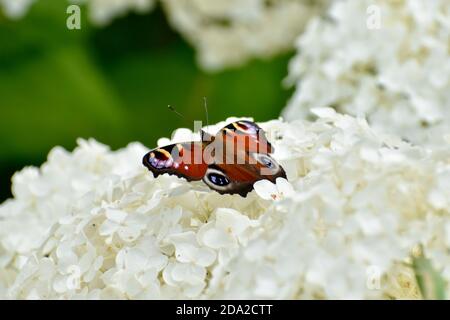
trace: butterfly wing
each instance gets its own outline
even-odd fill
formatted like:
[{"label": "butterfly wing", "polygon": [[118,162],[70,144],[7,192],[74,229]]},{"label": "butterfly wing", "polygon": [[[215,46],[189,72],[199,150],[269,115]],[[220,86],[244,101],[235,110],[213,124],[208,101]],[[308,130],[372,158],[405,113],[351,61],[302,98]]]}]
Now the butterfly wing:
[{"label": "butterfly wing", "polygon": [[[239,194],[244,197],[251,191],[253,190],[253,184],[259,180],[266,179],[274,183],[278,177],[286,178],[286,174],[284,170],[269,154],[249,153],[247,162],[243,164],[238,164],[216,163],[208,166],[203,181],[212,189],[222,194]],[[250,157],[257,161],[256,165],[250,161]]]},{"label": "butterfly wing", "polygon": [[253,185],[257,180],[267,179],[273,182],[279,177],[286,178],[286,174],[283,168],[270,155],[274,150],[262,129],[254,123],[249,121],[238,121],[228,125],[219,131],[211,145],[215,148],[213,163],[208,166],[203,181],[211,188],[222,194],[239,194],[244,197],[253,189]]},{"label": "butterfly wing", "polygon": [[217,139],[227,140],[227,143],[234,142],[234,144],[250,152],[264,153],[269,154],[274,152],[274,148],[267,139],[265,131],[261,128],[255,123],[250,121],[244,120],[238,120],[240,121],[233,122],[229,124],[223,128],[217,133],[216,138]]},{"label": "butterfly wing", "polygon": [[143,159],[143,164],[153,173],[155,178],[160,175],[165,173],[182,177],[189,181],[201,180],[205,174],[208,166],[203,159],[203,150],[206,143],[200,142],[188,142],[184,143],[178,143],[159,148],[155,148],[146,154]]}]

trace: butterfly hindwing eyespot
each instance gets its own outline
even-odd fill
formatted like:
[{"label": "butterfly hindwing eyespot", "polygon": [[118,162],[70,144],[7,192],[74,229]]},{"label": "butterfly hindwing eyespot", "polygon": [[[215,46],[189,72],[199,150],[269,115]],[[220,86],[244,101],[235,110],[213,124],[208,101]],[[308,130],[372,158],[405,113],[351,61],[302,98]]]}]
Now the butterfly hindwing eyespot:
[{"label": "butterfly hindwing eyespot", "polygon": [[209,167],[206,172],[205,176],[203,180],[209,187],[214,189],[223,190],[227,189],[227,186],[230,185],[230,180],[228,176],[222,171],[218,169],[212,168],[214,167]]}]

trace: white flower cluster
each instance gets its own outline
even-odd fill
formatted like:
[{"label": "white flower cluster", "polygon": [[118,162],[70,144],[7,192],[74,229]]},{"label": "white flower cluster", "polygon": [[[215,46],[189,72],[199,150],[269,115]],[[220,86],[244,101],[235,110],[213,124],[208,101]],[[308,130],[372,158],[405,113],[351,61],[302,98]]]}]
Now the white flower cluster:
[{"label": "white flower cluster", "polygon": [[168,18],[174,28],[188,39],[197,50],[199,63],[202,67],[208,70],[215,70],[227,67],[240,65],[255,57],[264,58],[271,57],[279,53],[293,48],[294,40],[301,32],[309,19],[323,9],[327,1],[283,0],[274,1],[256,0],[161,0],[167,12]]},{"label": "white flower cluster", "polygon": [[[3,296],[9,298],[47,299],[106,298],[133,299],[164,298],[420,298],[408,257],[415,245],[422,244],[426,255],[443,275],[450,294],[450,184],[450,149],[424,148],[410,145],[397,139],[375,133],[363,120],[335,113],[333,109],[316,109],[317,122],[299,120],[289,123],[276,120],[261,124],[276,148],[274,156],[285,168],[289,182],[278,178],[276,186],[265,180],[257,182],[254,191],[245,198],[235,195],[220,195],[199,183],[190,183],[173,176],[164,175],[155,179],[141,164],[142,157],[148,150],[136,142],[115,153],[94,141],[81,140],[73,154],[56,147],[50,154],[48,161],[40,169],[28,168],[14,176],[13,185],[14,198],[0,206],[0,281],[3,285]],[[172,141],[190,139],[190,130],[177,130]]]},{"label": "white flower cluster", "polygon": [[305,31],[297,40],[298,53],[291,62],[287,82],[291,84],[296,83],[296,91],[283,114],[288,119],[304,118],[312,107],[332,107],[341,112],[353,115],[366,115],[373,128],[395,133],[412,141],[439,144],[450,131],[450,2],[446,0],[395,0],[363,0],[359,1],[346,0],[333,2],[326,17],[317,17],[311,20]]},{"label": "white flower cluster", "polygon": [[14,200],[7,200],[0,208],[0,268],[9,278],[0,275],[0,292],[4,280],[3,286],[15,277],[14,271],[19,270],[32,250],[37,249],[46,238],[50,227],[61,217],[70,213],[71,208],[74,202],[92,189],[104,188],[106,183],[102,182],[108,174],[125,174],[129,165],[142,151],[142,147],[130,146],[126,151],[118,152],[113,157],[108,155],[108,148],[95,142],[80,140],[79,146],[73,153],[69,153],[62,148],[56,147],[49,154],[47,163],[40,168],[29,167],[14,175],[12,189]]}]

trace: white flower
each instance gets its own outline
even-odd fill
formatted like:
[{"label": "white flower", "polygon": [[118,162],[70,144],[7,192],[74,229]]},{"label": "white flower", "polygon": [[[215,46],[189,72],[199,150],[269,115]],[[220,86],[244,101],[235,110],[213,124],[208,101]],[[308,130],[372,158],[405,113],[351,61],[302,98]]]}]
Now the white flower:
[{"label": "white flower", "polygon": [[[357,1],[346,0],[333,2],[325,16],[313,18],[308,24],[305,31],[297,40],[297,54],[290,63],[287,84],[296,84],[296,91],[283,113],[286,119],[294,119],[303,118],[309,114],[309,110],[316,107],[332,107],[341,112],[357,116],[366,115],[372,126],[381,132],[389,132],[397,134],[410,141],[439,145],[449,133],[450,115],[450,96],[449,92],[450,82],[449,38],[450,34],[450,2],[446,0],[425,1],[421,0],[408,1],[370,0]],[[370,6],[378,8],[380,15],[380,29],[367,28],[367,23],[372,17],[367,10]]]},{"label": "white flower", "polygon": [[[339,299],[419,298],[420,294],[411,268],[407,263],[411,250],[421,243],[427,256],[446,281],[446,292],[450,291],[450,258],[447,251],[450,243],[450,216],[448,179],[450,172],[448,148],[411,145],[396,137],[378,133],[363,119],[341,114],[330,108],[313,109],[318,119],[313,122],[301,120],[289,123],[278,120],[261,123],[276,151],[273,155],[286,170],[288,179],[278,178],[275,184],[265,180],[254,183],[255,190],[244,198],[237,195],[221,195],[209,189],[173,176],[163,175],[155,179],[141,163],[142,156],[149,150],[139,144],[131,144],[125,149],[113,152],[95,141],[78,140],[79,146],[71,153],[55,147],[48,160],[41,168],[26,168],[12,179],[14,198],[0,206],[0,294],[5,298],[38,299],[174,299],[192,298]],[[174,140],[192,133],[185,130],[178,130]],[[212,133],[223,126],[222,122],[207,128]]]},{"label": "white flower", "polygon": [[168,237],[167,241],[171,243],[175,246],[175,257],[177,261],[184,263],[193,263],[199,266],[206,267],[210,266],[214,262],[216,258],[216,253],[213,249],[206,247],[201,247],[196,239],[196,235],[193,231],[189,231],[184,233],[175,234]]},{"label": "white flower", "polygon": [[169,20],[173,27],[181,33],[196,48],[200,65],[207,70],[219,70],[227,67],[240,65],[254,57],[266,58],[293,48],[294,40],[302,31],[307,21],[313,16],[321,11],[327,1],[317,1],[313,2],[301,0],[283,0],[268,3],[262,0],[217,0],[213,1],[205,0],[161,0]]},{"label": "white flower", "polygon": [[254,188],[257,194],[262,198],[266,200],[280,200],[290,196],[294,194],[294,190],[292,186],[286,179],[282,178],[276,178],[276,185],[268,180],[262,180],[258,181],[254,184]]},{"label": "white flower", "polygon": [[114,236],[115,232],[123,240],[129,242],[136,240],[139,236],[141,232],[145,225],[145,220],[140,215],[136,214],[130,216],[125,212],[120,210],[114,209],[105,209],[105,215],[107,219],[101,224],[99,230],[99,234],[103,236]]}]

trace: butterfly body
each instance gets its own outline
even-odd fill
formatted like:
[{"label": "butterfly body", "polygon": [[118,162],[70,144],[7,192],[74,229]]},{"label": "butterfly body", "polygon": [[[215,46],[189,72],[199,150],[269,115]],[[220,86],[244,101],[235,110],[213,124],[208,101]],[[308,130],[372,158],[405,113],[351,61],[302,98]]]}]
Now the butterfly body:
[{"label": "butterfly body", "polygon": [[223,128],[214,136],[202,131],[202,141],[179,143],[151,150],[143,157],[143,163],[156,177],[165,173],[184,178],[189,181],[197,181],[201,180],[212,189],[222,194],[239,194],[245,197],[253,188],[255,182],[262,179],[267,179],[273,182],[279,177],[286,178],[285,170],[269,155],[275,151],[266,138],[264,131],[255,123],[248,121],[238,121],[229,124]]}]

